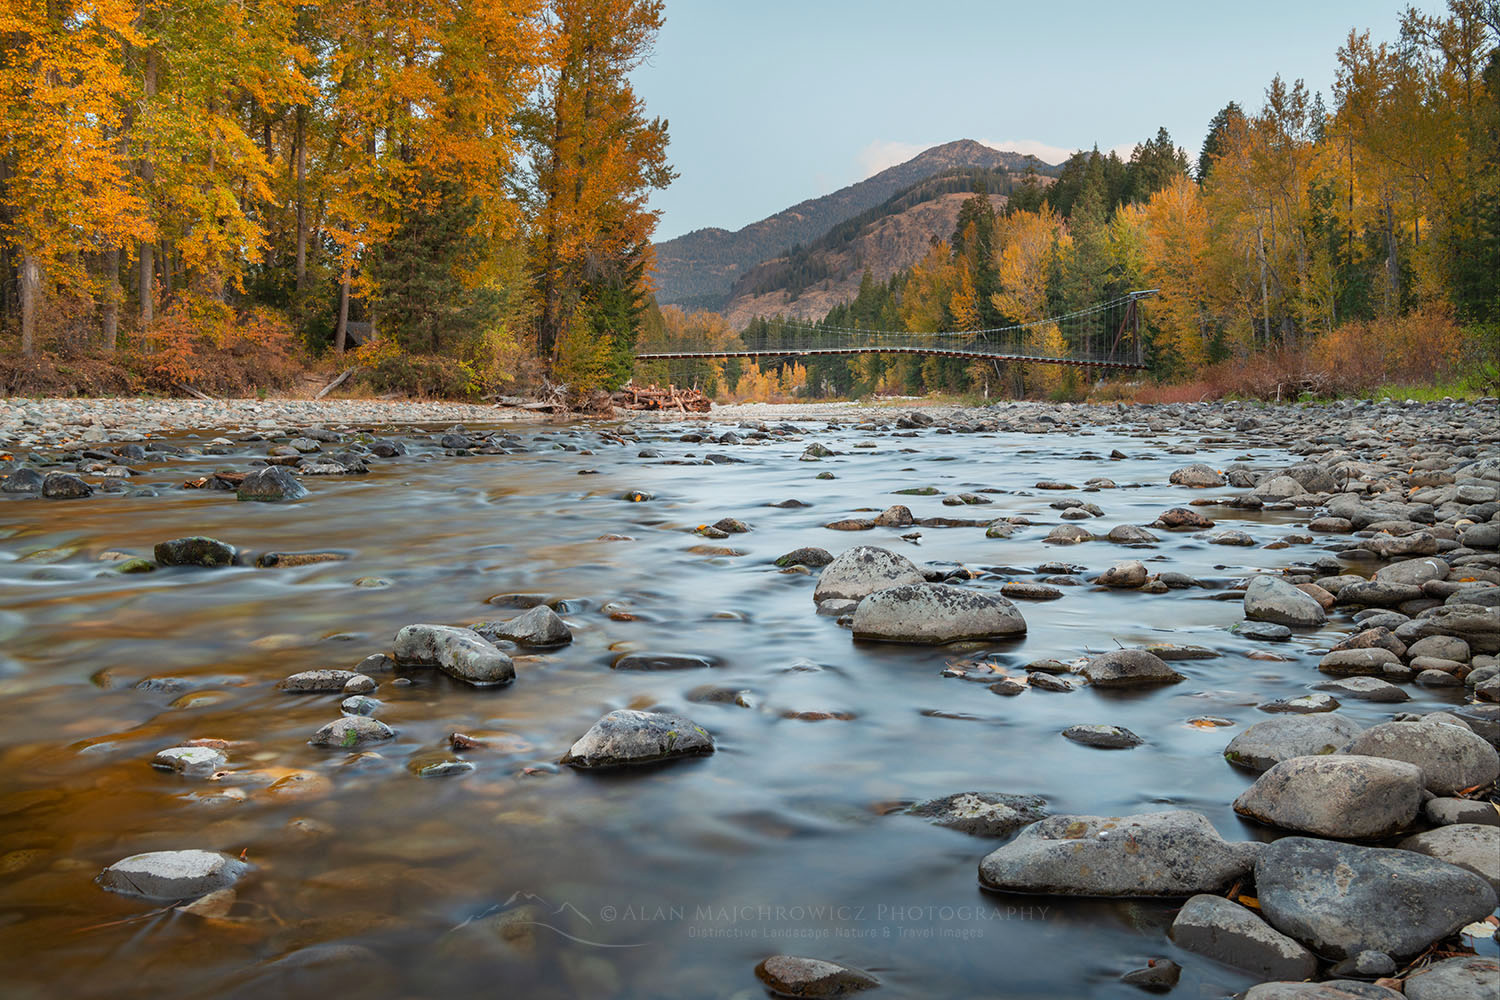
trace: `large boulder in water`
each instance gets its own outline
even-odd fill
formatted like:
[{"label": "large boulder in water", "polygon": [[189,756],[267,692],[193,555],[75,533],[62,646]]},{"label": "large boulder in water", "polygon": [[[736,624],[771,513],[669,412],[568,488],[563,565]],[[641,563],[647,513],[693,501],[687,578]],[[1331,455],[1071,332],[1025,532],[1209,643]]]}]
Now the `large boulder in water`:
[{"label": "large boulder in water", "polygon": [[1388,836],[1408,828],[1422,810],[1422,769],[1403,762],[1373,757],[1338,755],[1292,757],[1273,766],[1233,802],[1237,813],[1277,827],[1336,838],[1371,839]]},{"label": "large boulder in water", "polygon": [[1179,682],[1185,679],[1183,675],[1172,669],[1158,656],[1144,649],[1116,649],[1090,658],[1080,672],[1096,687],[1130,687]]},{"label": "large boulder in water", "polygon": [[1496,905],[1496,892],[1484,878],[1456,866],[1409,851],[1361,846],[1300,837],[1285,837],[1264,848],[1254,866],[1258,900],[1267,923],[1329,959],[1345,959],[1366,951],[1379,951],[1398,958],[1412,956],[1461,927],[1489,915]]},{"label": "large boulder in water", "polygon": [[1164,811],[1125,817],[1065,815],[1050,817],[1023,829],[1015,839],[985,857],[978,868],[982,885],[992,889],[1014,892],[1103,897],[1179,897],[1218,891],[1249,872],[1264,844],[1225,842],[1204,815],[1189,811]]},{"label": "large boulder in water", "polygon": [[857,546],[842,553],[823,569],[814,592],[814,602],[837,599],[858,601],[877,591],[900,586],[925,582],[925,575],[915,564],[901,555],[874,546]]},{"label": "large boulder in water", "polygon": [[921,644],[935,644],[1023,635],[1027,628],[1024,618],[1011,602],[1002,596],[941,584],[920,583],[887,588],[871,594],[861,600],[853,615],[853,634],[858,639]]},{"label": "large boulder in water", "polygon": [[250,472],[239,485],[236,496],[239,501],[265,502],[292,501],[305,497],[308,491],[289,470],[282,466],[269,466]]},{"label": "large boulder in water", "polygon": [[1269,576],[1257,576],[1250,581],[1243,600],[1244,612],[1247,618],[1288,626],[1307,627],[1322,625],[1326,620],[1325,612],[1315,599],[1284,580]]}]

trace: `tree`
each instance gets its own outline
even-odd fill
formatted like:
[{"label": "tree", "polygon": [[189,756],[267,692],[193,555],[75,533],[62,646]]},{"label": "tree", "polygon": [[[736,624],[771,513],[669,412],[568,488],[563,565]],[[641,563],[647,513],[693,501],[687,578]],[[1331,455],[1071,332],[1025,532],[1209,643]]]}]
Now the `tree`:
[{"label": "tree", "polygon": [[[662,21],[662,0],[549,0],[548,15],[552,29],[551,56],[540,90],[521,119],[530,162],[527,195],[533,218],[531,248],[533,282],[538,299],[537,346],[543,359],[557,360],[559,336],[567,329],[579,337],[578,312],[605,300],[591,285],[632,284],[638,297],[641,277],[649,267],[649,239],[659,215],[645,206],[649,191],[666,186],[674,176],[666,162],[667,122],[648,116],[627,75],[650,53]],[[634,328],[620,337],[633,339]],[[626,318],[617,311],[612,322]]]}]

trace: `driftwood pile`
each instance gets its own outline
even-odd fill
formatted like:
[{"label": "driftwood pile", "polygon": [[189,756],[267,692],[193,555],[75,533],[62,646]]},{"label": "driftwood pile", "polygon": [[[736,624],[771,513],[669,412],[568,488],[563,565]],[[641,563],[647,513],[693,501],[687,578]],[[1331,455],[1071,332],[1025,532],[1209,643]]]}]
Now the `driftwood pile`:
[{"label": "driftwood pile", "polygon": [[697,389],[680,389],[674,386],[662,388],[653,384],[645,387],[628,386],[613,395],[613,403],[616,407],[635,410],[676,410],[680,412],[706,413],[711,410],[712,402]]}]

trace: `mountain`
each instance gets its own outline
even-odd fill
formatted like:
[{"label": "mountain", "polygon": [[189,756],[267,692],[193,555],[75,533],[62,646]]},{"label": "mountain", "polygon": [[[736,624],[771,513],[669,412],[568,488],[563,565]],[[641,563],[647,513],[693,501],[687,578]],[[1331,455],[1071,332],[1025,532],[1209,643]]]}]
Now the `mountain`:
[{"label": "mountain", "polygon": [[1030,167],[1047,176],[1055,175],[1057,169],[1029,155],[996,150],[972,140],[961,140],[928,149],[910,160],[826,196],[810,199],[735,232],[717,228],[702,229],[656,245],[656,281],[658,302],[692,308],[720,309],[725,305],[736,281],[758,263],[787,254],[793,248],[818,238],[837,225],[878,206],[918,182],[957,168],[976,168],[1020,174]]}]

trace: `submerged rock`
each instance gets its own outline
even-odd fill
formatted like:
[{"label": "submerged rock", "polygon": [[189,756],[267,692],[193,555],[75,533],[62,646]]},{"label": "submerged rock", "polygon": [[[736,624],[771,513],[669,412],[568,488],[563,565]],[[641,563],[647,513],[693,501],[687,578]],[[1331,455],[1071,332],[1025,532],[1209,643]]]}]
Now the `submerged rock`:
[{"label": "submerged rock", "polygon": [[363,716],[345,716],[320,728],[308,742],[314,746],[343,749],[353,749],[394,738],[395,732],[382,722]]},{"label": "submerged rock", "polygon": [[230,566],[235,562],[237,551],[235,547],[215,539],[202,536],[191,536],[157,543],[154,550],[154,558],[161,566],[196,566],[210,568]]},{"label": "submerged rock", "polygon": [[153,767],[161,770],[174,771],[190,777],[206,777],[213,774],[226,764],[227,759],[223,753],[216,749],[206,746],[181,746],[164,749],[156,754],[151,762]]},{"label": "submerged rock", "polygon": [[715,749],[712,737],[707,730],[683,716],[632,710],[617,710],[607,714],[574,744],[560,762],[579,768],[597,768],[650,763],[684,757],[712,754]]},{"label": "submerged rock", "polygon": [[1249,872],[1263,844],[1225,842],[1204,815],[1188,811],[1165,811],[1125,817],[1063,815],[1049,817],[1023,829],[1014,840],[991,853],[980,863],[980,882],[988,888],[1012,892],[1111,897],[1187,896],[1219,890]]},{"label": "submerged rock", "polygon": [[964,792],[916,804],[906,810],[907,814],[926,819],[935,824],[975,836],[986,837],[1004,837],[1025,825],[1045,817],[1045,800],[1038,796],[982,792]]},{"label": "submerged rock", "polygon": [[856,639],[920,644],[935,644],[1021,635],[1026,632],[1026,623],[1019,610],[1002,596],[941,584],[918,583],[882,589],[863,598],[854,611],[852,627]]},{"label": "submerged rock", "polygon": [[758,979],[777,996],[799,998],[836,998],[848,996],[878,986],[879,981],[865,972],[846,966],[821,960],[796,956],[776,955],[765,959],[756,966],[755,973]]},{"label": "submerged rock", "polygon": [[1068,727],[1062,731],[1062,735],[1071,741],[1095,748],[1114,749],[1124,749],[1142,745],[1145,741],[1130,730],[1118,726],[1103,724],[1082,724]]}]

